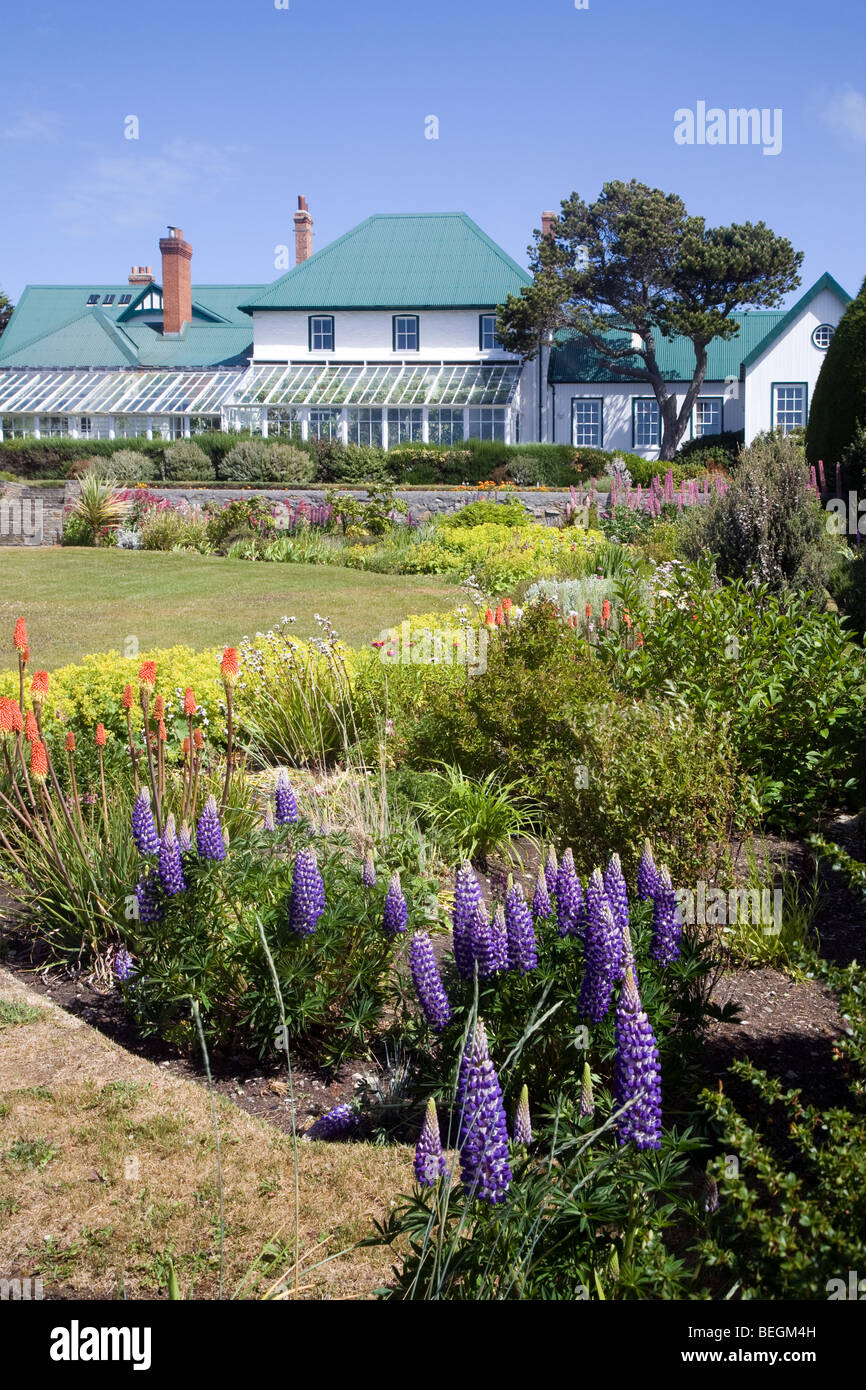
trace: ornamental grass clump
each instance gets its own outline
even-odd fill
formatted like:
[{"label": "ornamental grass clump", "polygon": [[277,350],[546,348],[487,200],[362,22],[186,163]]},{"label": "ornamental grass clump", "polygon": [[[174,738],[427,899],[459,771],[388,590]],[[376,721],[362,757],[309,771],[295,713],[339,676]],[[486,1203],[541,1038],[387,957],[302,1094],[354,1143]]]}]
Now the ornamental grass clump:
[{"label": "ornamental grass clump", "polygon": [[507,1122],[499,1080],[490,1058],[487,1037],[483,1022],[479,1019],[475,1024],[463,1054],[458,1081],[457,1108],[460,1119],[459,1142],[462,1182],[469,1196],[491,1205],[498,1205],[505,1201],[513,1177],[509,1161]]},{"label": "ornamental grass clump", "polygon": [[423,1012],[430,1025],[438,1031],[447,1025],[451,1017],[451,1007],[442,983],[431,940],[426,932],[416,931],[413,936],[409,954],[410,968],[417,996]]}]

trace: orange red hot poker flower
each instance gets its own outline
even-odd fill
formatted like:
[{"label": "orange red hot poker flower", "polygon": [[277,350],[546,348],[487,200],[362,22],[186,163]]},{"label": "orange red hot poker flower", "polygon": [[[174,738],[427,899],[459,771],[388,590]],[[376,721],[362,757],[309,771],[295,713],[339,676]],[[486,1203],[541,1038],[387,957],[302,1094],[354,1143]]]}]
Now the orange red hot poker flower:
[{"label": "orange red hot poker flower", "polygon": [[152,713],[153,719],[158,722],[162,720],[164,716],[164,700],[163,696],[159,695],[155,697]]},{"label": "orange red hot poker flower", "polygon": [[26,742],[31,743],[38,740],[39,735],[37,723],[35,717],[31,711],[28,711],[25,718],[24,725],[24,737]]},{"label": "orange red hot poker flower", "polygon": [[98,747],[104,747],[106,742],[106,732],[103,723],[98,723],[96,727],[94,736],[95,742]]},{"label": "orange red hot poker flower", "polygon": [[122,708],[127,709],[127,710],[133,708],[134,698],[133,688],[131,684],[125,684],[124,691],[122,697]]},{"label": "orange red hot poker flower", "polygon": [[190,717],[195,715],[197,707],[194,692],[192,688],[186,688],[183,701],[183,709],[184,715]]},{"label": "orange red hot poker flower", "polygon": [[12,716],[10,707],[14,702],[6,697],[0,697],[0,733],[6,733],[11,732],[13,727],[12,720]]},{"label": "orange red hot poker flower", "polygon": [[41,705],[48,694],[49,684],[49,679],[47,671],[37,671],[34,674],[31,684],[31,698],[34,705]]},{"label": "orange red hot poker flower", "polygon": [[146,661],[140,666],[139,677],[140,686],[151,692],[154,689],[156,681],[156,661]]},{"label": "orange red hot poker flower", "polygon": [[226,647],[223,652],[221,663],[221,671],[224,683],[228,687],[234,686],[239,673],[239,666],[237,649],[233,647]]},{"label": "orange red hot poker flower", "polygon": [[67,732],[65,742],[65,748],[67,752],[74,752],[76,748],[74,732],[70,730]]},{"label": "orange red hot poker flower", "polygon": [[28,641],[25,620],[21,616],[17,621],[14,629],[13,642],[16,649],[21,653],[28,651]]},{"label": "orange red hot poker flower", "polygon": [[30,757],[30,770],[33,780],[40,784],[44,784],[48,774],[48,765],[46,747],[39,739],[32,741]]}]

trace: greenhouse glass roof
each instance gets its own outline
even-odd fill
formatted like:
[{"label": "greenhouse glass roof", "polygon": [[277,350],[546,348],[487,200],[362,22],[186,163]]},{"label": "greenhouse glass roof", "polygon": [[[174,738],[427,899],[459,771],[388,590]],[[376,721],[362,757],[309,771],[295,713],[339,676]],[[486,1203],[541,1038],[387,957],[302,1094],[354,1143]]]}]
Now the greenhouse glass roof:
[{"label": "greenhouse glass roof", "polygon": [[217,414],[223,401],[242,376],[242,371],[114,370],[59,370],[9,369],[0,371],[0,413],[59,414],[77,412],[88,414]]},{"label": "greenhouse glass roof", "polygon": [[378,405],[507,405],[513,396],[520,373],[520,364],[455,364],[441,363],[419,364],[295,364],[286,365],[256,365],[248,369],[229,403],[235,406],[319,405],[337,404]]},{"label": "greenhouse glass roof", "polygon": [[51,414],[217,414],[222,406],[241,407],[292,405],[380,405],[503,406],[511,402],[520,373],[519,364],[349,364],[257,365],[244,370],[179,371],[175,370],[0,369],[0,413]]}]

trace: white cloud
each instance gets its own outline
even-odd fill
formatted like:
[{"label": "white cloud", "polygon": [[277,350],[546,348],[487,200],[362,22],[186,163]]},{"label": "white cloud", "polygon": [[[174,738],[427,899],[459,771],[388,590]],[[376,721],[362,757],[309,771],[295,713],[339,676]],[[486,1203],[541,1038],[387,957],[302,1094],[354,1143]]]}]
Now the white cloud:
[{"label": "white cloud", "polygon": [[121,228],[150,228],[173,217],[180,218],[182,206],[203,196],[221,196],[241,171],[237,158],[246,148],[240,145],[219,147],[177,138],[166,144],[158,155],[145,154],[137,141],[128,141],[119,155],[98,158],[78,171],[60,190],[53,207],[54,214],[71,234],[92,235],[95,227],[107,224]]},{"label": "white cloud", "polygon": [[49,112],[20,113],[13,124],[0,131],[0,138],[18,141],[53,142],[57,140],[60,130],[60,119],[57,114]]},{"label": "white cloud", "polygon": [[866,96],[852,87],[848,87],[837,93],[824,109],[823,117],[826,122],[835,128],[843,131],[860,141],[866,141]]}]

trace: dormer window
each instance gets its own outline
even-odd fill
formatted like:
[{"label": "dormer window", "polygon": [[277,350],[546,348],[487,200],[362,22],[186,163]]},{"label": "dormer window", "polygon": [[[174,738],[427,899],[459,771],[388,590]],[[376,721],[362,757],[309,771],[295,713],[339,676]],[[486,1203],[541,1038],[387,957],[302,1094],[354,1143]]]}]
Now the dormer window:
[{"label": "dormer window", "polygon": [[100,296],[97,294],[92,294],[88,296],[86,303],[88,306],[98,305]]},{"label": "dormer window", "polygon": [[128,305],[131,301],[132,295],[127,293],[121,295],[118,300],[118,305]]},{"label": "dormer window", "polygon": [[309,351],[334,351],[335,340],[333,316],[318,315],[309,317]]},{"label": "dormer window", "polygon": [[393,320],[393,351],[398,352],[417,352],[419,348],[419,320],[417,315],[394,315]]},{"label": "dormer window", "polygon": [[103,297],[102,304],[105,306],[113,305],[115,300],[115,294],[107,294]]}]

